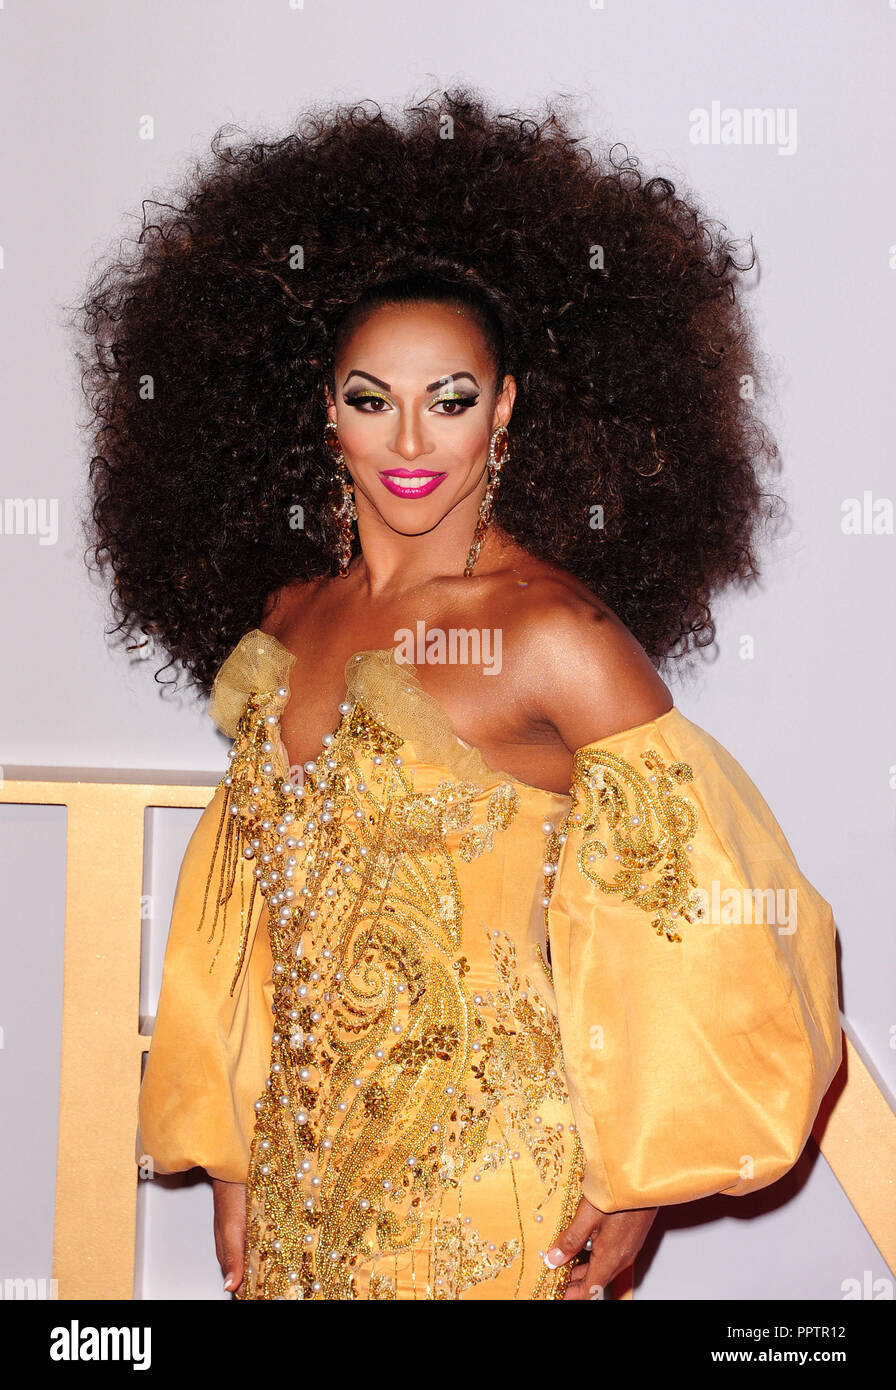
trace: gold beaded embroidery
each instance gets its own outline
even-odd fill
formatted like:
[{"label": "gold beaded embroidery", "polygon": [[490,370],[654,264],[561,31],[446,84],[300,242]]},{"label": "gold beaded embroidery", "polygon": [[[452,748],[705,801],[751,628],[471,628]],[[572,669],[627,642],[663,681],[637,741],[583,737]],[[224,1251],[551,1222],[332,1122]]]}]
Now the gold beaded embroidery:
[{"label": "gold beaded embroidery", "polygon": [[[483,790],[477,783],[451,780],[440,783],[431,793],[408,797],[393,808],[392,840],[408,847],[431,849],[443,838],[446,832],[464,830],[472,821],[471,803]],[[486,813],[486,825],[469,828],[459,842],[458,851],[463,861],[468,862],[493,848],[495,829],[506,830],[512,822],[519,807],[519,796],[509,782],[498,788],[490,797]]]},{"label": "gold beaded embroidery", "polygon": [[[701,914],[700,895],[687,857],[697,826],[696,809],[688,799],[675,794],[675,787],[694,778],[691,766],[681,761],[667,766],[655,748],[640,753],[648,772],[646,776],[626,760],[601,748],[587,748],[576,751],[571,787],[572,805],[558,830],[548,837],[545,872],[545,925],[547,930],[550,898],[561,848],[572,829],[583,836],[576,858],[578,868],[587,879],[608,894],[618,894],[652,915],[651,925],[670,942],[682,941],[675,922],[679,916],[692,924]],[[612,881],[601,876],[595,864],[609,855],[608,843],[598,836],[604,819],[619,867]]]},{"label": "gold beaded embroidery", "polygon": [[553,973],[550,965],[544,953],[540,944],[536,944],[536,951],[537,957],[542,968],[549,981],[553,984]]},{"label": "gold beaded embroidery", "polygon": [[[477,1233],[448,1238],[456,1223],[438,1224],[433,1208],[468,1175],[475,1180],[511,1161],[511,1140],[533,1158],[547,1200],[559,1182],[563,1144],[529,1127],[526,1111],[547,1095],[565,1100],[556,1023],[534,991],[514,1002],[509,995],[523,985],[506,949],[497,955],[508,984],[484,1001],[464,981],[470,965],[459,955],[463,909],[453,854],[467,862],[493,849],[495,833],[510,827],[520,806],[516,789],[507,781],[490,794],[483,824],[473,824],[474,803],[484,789],[472,781],[448,780],[418,795],[399,755],[403,740],[356,700],[299,789],[287,782],[286,755],[276,731],[285,691],[252,692],[240,717],[206,899],[217,867],[216,910],[231,897],[241,863],[266,901],[274,969],[273,1032],[270,1074],[259,1102],[248,1177],[247,1286],[242,1297],[352,1299],[358,1297],[358,1273],[368,1267],[368,1297],[396,1298],[394,1277],[371,1266],[418,1247],[428,1231],[429,1261],[425,1297],[454,1296],[510,1266],[523,1250],[522,1240],[481,1243]],[[478,1056],[493,1068],[478,1103],[464,1088]],[[539,1276],[540,1296],[556,1298],[563,1274]],[[244,915],[232,992],[245,960],[249,919]],[[580,1179],[578,1139],[567,1183],[572,1192]]]},{"label": "gold beaded embroidery", "polygon": [[500,1099],[509,1129],[527,1149],[535,1163],[545,1189],[538,1210],[554,1194],[561,1177],[565,1145],[556,1131],[542,1131],[532,1119],[547,1100],[568,1101],[564,1078],[561,1041],[557,1020],[533,986],[531,979],[520,971],[515,943],[506,934],[492,931],[488,935],[500,987],[487,998],[496,1015],[491,1034],[482,1047],[480,1064],[472,1068],[492,1109]]},{"label": "gold beaded embroidery", "polygon": [[499,1245],[486,1242],[477,1229],[454,1222],[450,1222],[437,1227],[434,1238],[435,1299],[458,1300],[464,1291],[506,1269],[521,1257],[522,1245],[519,1239],[506,1240]]}]

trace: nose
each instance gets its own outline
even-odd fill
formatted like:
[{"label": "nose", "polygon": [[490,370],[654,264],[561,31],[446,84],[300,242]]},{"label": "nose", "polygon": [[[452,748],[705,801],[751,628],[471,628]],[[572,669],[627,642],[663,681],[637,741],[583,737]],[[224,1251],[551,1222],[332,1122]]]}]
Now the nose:
[{"label": "nose", "polygon": [[399,412],[397,430],[392,446],[393,450],[405,460],[411,462],[424,454],[431,452],[431,446],[427,446],[421,421],[413,408],[402,408]]}]

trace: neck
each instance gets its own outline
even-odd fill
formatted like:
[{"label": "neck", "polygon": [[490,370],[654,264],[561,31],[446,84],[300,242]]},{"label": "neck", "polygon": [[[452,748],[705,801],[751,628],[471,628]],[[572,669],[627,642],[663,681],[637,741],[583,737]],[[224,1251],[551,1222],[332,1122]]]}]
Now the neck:
[{"label": "neck", "polygon": [[[476,526],[481,496],[464,500],[475,505],[458,504],[435,528],[425,534],[412,536],[402,535],[389,528],[363,498],[358,499],[358,525],[361,553],[353,562],[351,575],[370,599],[395,598],[439,579],[462,577]],[[487,528],[472,578],[480,577],[496,566],[508,542],[493,521]]]}]

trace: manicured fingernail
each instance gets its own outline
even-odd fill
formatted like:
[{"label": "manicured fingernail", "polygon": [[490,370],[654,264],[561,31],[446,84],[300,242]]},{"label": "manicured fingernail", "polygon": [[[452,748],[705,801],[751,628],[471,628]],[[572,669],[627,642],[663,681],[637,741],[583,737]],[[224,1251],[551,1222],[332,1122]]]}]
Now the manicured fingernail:
[{"label": "manicured fingernail", "polygon": [[558,1248],[554,1248],[547,1253],[544,1257],[545,1262],[548,1267],[553,1269],[559,1266],[564,1261],[564,1252]]},{"label": "manicured fingernail", "polygon": [[233,1281],[232,1275],[228,1275],[223,1284],[223,1288],[225,1292],[230,1291]]}]

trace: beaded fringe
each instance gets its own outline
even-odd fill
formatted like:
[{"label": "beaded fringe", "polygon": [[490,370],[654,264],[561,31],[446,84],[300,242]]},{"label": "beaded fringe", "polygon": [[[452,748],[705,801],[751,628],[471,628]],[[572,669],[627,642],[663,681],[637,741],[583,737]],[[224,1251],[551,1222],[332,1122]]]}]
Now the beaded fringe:
[{"label": "beaded fringe", "polygon": [[232,996],[244,963],[252,914],[258,885],[254,875],[247,905],[245,877],[239,872],[243,856],[243,829],[240,816],[231,812],[234,788],[232,784],[225,788],[225,794],[203,900],[202,910],[197,930],[201,930],[206,917],[210,890],[218,866],[218,879],[215,897],[214,912],[207,944],[213,941],[218,918],[222,916],[220,939],[209,967],[209,973],[213,969],[225,939],[227,924],[226,906],[232,898],[238,873],[240,878],[240,938],[236,970],[228,992]]}]

